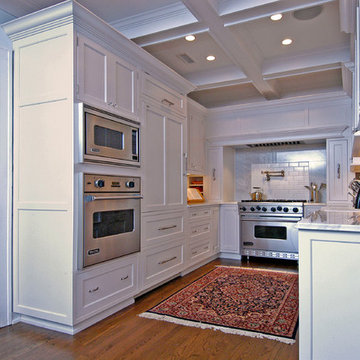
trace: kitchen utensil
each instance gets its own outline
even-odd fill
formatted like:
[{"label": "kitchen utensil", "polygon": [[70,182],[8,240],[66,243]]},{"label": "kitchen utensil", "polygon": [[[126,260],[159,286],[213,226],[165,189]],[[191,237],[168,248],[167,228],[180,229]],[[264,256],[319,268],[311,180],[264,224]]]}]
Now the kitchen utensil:
[{"label": "kitchen utensil", "polygon": [[254,201],[261,201],[263,199],[263,195],[262,191],[260,187],[253,187],[254,191],[255,192],[249,193],[251,197],[251,200]]}]

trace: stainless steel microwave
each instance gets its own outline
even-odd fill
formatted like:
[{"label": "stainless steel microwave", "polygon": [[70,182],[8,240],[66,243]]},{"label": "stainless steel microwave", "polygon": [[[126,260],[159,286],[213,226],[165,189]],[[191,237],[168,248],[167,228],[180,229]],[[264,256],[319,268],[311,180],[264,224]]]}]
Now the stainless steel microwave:
[{"label": "stainless steel microwave", "polygon": [[82,129],[81,130],[84,134],[84,142],[82,146],[82,161],[87,162],[93,162],[107,164],[131,166],[140,167],[139,145],[140,125],[138,122],[82,104],[81,115],[82,115],[80,120]]}]

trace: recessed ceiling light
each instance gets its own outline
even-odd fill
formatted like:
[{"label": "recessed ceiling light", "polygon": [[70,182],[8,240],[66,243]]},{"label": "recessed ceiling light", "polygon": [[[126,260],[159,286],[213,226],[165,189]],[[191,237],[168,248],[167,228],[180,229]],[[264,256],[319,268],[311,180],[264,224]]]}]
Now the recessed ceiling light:
[{"label": "recessed ceiling light", "polygon": [[195,40],[195,36],[191,34],[186,36],[185,35],[185,39],[190,42]]},{"label": "recessed ceiling light", "polygon": [[210,55],[205,58],[209,61],[214,61],[215,60],[215,56],[211,55]]},{"label": "recessed ceiling light", "polygon": [[274,21],[276,21],[281,20],[283,15],[280,13],[275,14],[271,15],[270,19]]},{"label": "recessed ceiling light", "polygon": [[283,40],[282,41],[282,45],[289,45],[293,42],[292,39],[288,38],[287,38]]}]

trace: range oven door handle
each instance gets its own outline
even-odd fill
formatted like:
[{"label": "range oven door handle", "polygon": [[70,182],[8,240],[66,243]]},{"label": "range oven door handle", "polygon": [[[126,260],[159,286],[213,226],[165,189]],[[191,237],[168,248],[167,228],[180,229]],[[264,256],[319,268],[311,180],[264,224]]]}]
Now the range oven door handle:
[{"label": "range oven door handle", "polygon": [[248,221],[261,223],[262,222],[294,222],[294,223],[299,221],[303,218],[301,217],[257,217],[245,217],[241,216],[240,219],[242,221]]},{"label": "range oven door handle", "polygon": [[97,200],[115,200],[134,199],[143,199],[143,196],[139,195],[131,195],[107,196],[99,196],[89,195],[85,195],[84,200],[85,198],[85,202],[89,202]]}]

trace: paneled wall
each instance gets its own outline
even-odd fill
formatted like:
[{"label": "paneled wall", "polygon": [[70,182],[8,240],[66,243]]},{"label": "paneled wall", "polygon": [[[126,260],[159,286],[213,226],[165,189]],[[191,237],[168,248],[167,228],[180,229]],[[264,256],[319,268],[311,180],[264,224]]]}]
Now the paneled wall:
[{"label": "paneled wall", "polygon": [[[308,185],[312,182],[320,186],[321,183],[326,183],[326,153],[325,144],[316,144],[314,145],[298,145],[290,147],[244,148],[238,148],[235,153],[235,200],[243,200],[250,199],[250,194],[253,186],[257,186],[261,187],[267,199],[280,199],[309,200],[310,192],[303,186]],[[284,170],[285,176],[266,181],[266,176],[260,172],[265,170],[276,171]],[[320,192],[320,202],[326,202],[326,189]]]}]

